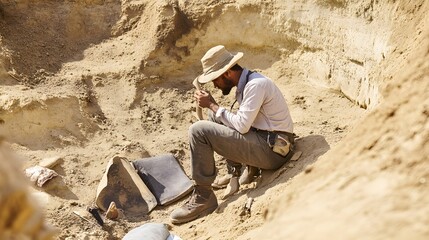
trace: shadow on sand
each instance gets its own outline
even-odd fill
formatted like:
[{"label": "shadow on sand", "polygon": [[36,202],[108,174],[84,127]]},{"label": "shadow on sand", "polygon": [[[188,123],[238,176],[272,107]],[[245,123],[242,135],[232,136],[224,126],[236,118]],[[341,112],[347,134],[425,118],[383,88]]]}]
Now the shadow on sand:
[{"label": "shadow on sand", "polygon": [[[296,151],[300,151],[303,153],[297,161],[288,161],[283,166],[276,170],[263,170],[261,176],[257,181],[256,187],[249,187],[244,189],[242,188],[247,186],[242,186],[240,191],[236,194],[230,197],[219,205],[218,212],[222,212],[226,208],[228,204],[235,201],[244,194],[250,197],[255,198],[264,194],[266,190],[276,185],[286,182],[300,173],[305,170],[307,166],[312,164],[331,148],[323,136],[319,135],[310,135],[301,138],[297,138],[295,148]],[[248,186],[255,186],[256,185],[248,184]]]}]

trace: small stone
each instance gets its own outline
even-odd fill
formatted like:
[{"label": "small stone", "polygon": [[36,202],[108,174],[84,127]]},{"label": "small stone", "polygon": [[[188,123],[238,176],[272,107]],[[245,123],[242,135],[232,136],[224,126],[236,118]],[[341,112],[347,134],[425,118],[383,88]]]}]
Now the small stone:
[{"label": "small stone", "polygon": [[313,169],[313,167],[311,166],[306,166],[304,170],[304,171],[306,174],[311,172]]},{"label": "small stone", "polygon": [[293,161],[297,161],[300,157],[302,154],[302,152],[300,151],[296,151],[293,156],[292,156],[290,160]]}]

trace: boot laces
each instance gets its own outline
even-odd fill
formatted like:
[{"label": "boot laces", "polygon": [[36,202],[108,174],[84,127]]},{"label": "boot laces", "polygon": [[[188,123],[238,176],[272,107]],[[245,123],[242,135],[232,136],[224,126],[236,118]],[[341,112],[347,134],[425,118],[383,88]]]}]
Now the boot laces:
[{"label": "boot laces", "polygon": [[197,188],[194,188],[194,189],[191,195],[187,201],[186,201],[185,205],[189,210],[194,208],[201,204],[196,202],[198,198],[204,199],[201,195]]}]

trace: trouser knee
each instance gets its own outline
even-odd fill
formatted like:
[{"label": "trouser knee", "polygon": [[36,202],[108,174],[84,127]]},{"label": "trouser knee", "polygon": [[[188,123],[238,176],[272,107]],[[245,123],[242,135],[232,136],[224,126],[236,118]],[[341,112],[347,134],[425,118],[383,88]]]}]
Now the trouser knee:
[{"label": "trouser knee", "polygon": [[206,129],[208,129],[208,126],[210,122],[203,120],[202,120],[194,123],[190,126],[188,132],[189,138],[199,137],[200,136],[204,136],[206,132]]}]

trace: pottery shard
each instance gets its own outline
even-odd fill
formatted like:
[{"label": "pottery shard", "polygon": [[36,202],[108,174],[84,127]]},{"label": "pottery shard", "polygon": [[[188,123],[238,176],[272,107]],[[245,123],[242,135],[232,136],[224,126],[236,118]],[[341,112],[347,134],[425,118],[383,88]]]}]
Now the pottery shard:
[{"label": "pottery shard", "polygon": [[38,166],[35,166],[25,169],[25,173],[28,178],[29,176],[30,181],[38,185],[36,186],[42,187],[46,182],[55,177],[59,175],[54,171],[50,169],[44,167]]},{"label": "pottery shard", "polygon": [[105,173],[101,180],[97,189],[96,202],[97,206],[103,211],[107,211],[111,203],[114,202],[118,208],[123,210],[125,215],[131,217],[139,217],[149,213],[157,204],[157,201],[146,185],[144,183],[131,164],[124,158],[116,156],[109,160]]},{"label": "pottery shard", "polygon": [[117,208],[115,202],[111,202],[108,209],[106,213],[106,218],[113,220],[117,219],[119,217],[119,213]]}]

